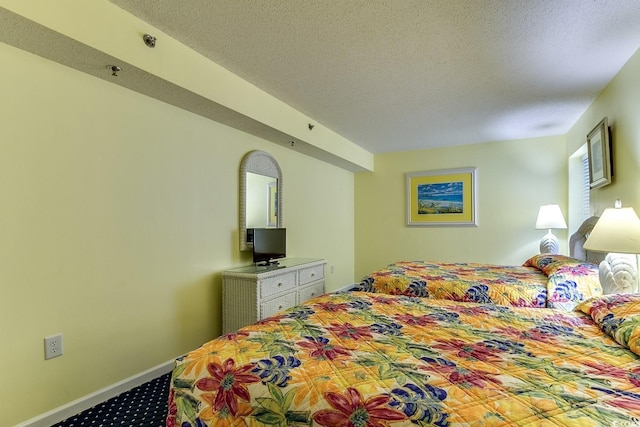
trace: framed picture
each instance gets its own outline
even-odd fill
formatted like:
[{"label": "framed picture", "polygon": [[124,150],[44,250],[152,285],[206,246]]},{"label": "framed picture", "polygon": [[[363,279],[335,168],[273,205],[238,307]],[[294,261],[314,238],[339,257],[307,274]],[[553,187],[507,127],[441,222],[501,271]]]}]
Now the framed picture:
[{"label": "framed picture", "polygon": [[477,226],[477,197],[476,168],[463,168],[444,170],[406,173],[407,226]]},{"label": "framed picture", "polygon": [[602,121],[587,135],[588,158],[589,164],[590,188],[592,189],[604,186],[611,183],[612,171],[611,145],[610,130],[608,124],[608,118],[604,117]]}]

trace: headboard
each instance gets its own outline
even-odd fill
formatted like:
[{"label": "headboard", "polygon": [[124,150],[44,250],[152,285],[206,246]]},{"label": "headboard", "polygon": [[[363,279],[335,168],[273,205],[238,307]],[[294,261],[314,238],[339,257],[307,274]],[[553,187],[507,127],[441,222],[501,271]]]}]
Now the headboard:
[{"label": "headboard", "polygon": [[592,216],[584,221],[577,231],[571,235],[569,244],[570,254],[571,257],[589,262],[598,265],[604,260],[606,253],[596,252],[586,250],[582,247],[599,218],[596,216]]}]

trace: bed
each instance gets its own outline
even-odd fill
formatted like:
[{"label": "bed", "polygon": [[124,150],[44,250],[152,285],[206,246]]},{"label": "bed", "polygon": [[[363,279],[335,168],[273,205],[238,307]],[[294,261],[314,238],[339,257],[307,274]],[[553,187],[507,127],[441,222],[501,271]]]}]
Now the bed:
[{"label": "bed", "polygon": [[592,263],[566,256],[550,254],[539,254],[528,259],[520,266],[516,266],[470,263],[449,263],[426,261],[399,261],[373,272],[366,276],[354,287],[358,290],[396,295],[402,295],[471,302],[490,303],[527,307],[542,307],[571,310],[583,300],[601,295],[602,291],[598,278],[598,266]]},{"label": "bed", "polygon": [[370,426],[435,426],[511,425],[634,426],[640,421],[640,294],[596,296],[580,304],[574,312],[543,308],[530,308],[364,292],[326,294],[268,319],[212,341],[176,361],[171,383],[167,426]]},{"label": "bed", "polygon": [[640,294],[603,295],[597,279],[597,266],[571,257],[536,255],[515,268],[462,263],[401,262],[366,276],[356,290],[322,295],[262,321],[216,339],[176,360],[170,387],[167,427],[236,426],[349,426],[384,427],[411,426],[635,426],[640,424]]}]

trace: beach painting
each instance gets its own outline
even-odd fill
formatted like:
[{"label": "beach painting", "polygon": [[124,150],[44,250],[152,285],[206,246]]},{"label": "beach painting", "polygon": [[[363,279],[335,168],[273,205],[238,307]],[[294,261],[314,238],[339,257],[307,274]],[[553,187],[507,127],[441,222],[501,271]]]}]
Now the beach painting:
[{"label": "beach painting", "polygon": [[417,185],[418,215],[463,214],[463,183],[460,181],[454,182],[427,184]]},{"label": "beach painting", "polygon": [[407,173],[407,225],[446,226],[477,226],[476,175],[476,168],[467,168],[463,169],[455,169]]}]

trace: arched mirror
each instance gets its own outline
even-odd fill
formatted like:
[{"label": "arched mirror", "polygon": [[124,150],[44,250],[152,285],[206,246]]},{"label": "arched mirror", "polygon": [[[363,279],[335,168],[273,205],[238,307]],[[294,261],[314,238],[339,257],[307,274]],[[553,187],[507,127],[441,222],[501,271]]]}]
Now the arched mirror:
[{"label": "arched mirror", "polygon": [[273,156],[263,151],[256,150],[246,154],[242,160],[240,168],[240,192],[239,196],[240,206],[239,212],[240,220],[240,251],[252,250],[252,246],[247,229],[256,228],[283,227],[283,185],[281,169]]}]

